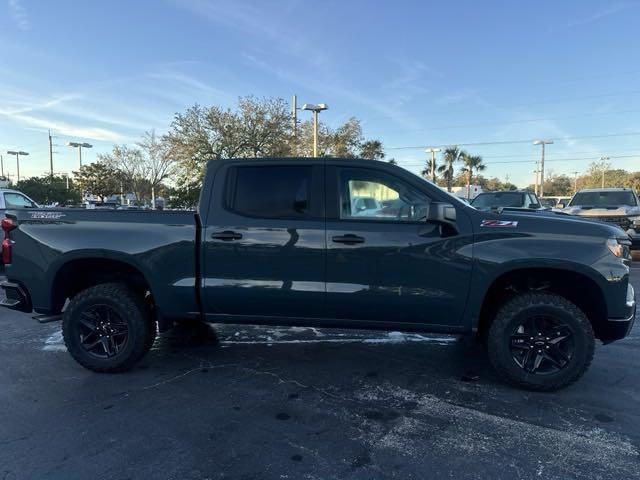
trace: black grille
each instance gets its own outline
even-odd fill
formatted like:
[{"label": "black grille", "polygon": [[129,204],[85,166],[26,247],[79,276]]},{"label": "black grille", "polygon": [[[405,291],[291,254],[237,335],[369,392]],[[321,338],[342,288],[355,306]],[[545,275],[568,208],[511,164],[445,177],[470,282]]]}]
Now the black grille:
[{"label": "black grille", "polygon": [[626,230],[631,227],[631,221],[629,217],[623,216],[601,216],[597,217],[592,217],[598,220],[610,223],[614,223]]}]

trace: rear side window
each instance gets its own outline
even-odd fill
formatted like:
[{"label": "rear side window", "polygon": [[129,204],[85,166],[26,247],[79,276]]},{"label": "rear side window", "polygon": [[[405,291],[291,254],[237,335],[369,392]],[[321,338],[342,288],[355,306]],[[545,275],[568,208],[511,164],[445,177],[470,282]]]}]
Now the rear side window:
[{"label": "rear side window", "polygon": [[253,217],[268,218],[302,218],[310,216],[310,196],[312,173],[312,166],[252,166],[250,167],[237,167],[230,178],[234,178],[231,198],[228,205],[230,209],[240,214]]}]

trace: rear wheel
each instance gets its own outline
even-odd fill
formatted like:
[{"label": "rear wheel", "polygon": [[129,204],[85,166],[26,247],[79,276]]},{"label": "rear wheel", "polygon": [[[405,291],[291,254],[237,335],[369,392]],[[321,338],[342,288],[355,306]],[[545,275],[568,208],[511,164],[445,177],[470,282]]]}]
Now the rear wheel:
[{"label": "rear wheel", "polygon": [[522,388],[540,391],[550,391],[562,388],[572,383],[582,376],[589,366],[593,358],[595,341],[592,326],[583,312],[574,304],[565,298],[552,293],[533,292],[519,295],[505,303],[499,310],[489,330],[487,343],[490,361],[503,379]]},{"label": "rear wheel", "polygon": [[130,369],[150,348],[155,337],[155,325],[142,298],[125,285],[116,283],[96,285],[81,292],[71,300],[63,316],[63,335],[68,351],[76,361],[86,368],[99,372],[118,372]]}]

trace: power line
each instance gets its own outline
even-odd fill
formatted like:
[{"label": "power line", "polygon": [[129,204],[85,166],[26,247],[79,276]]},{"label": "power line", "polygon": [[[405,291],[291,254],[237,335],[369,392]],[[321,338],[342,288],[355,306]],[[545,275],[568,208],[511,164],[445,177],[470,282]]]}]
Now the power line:
[{"label": "power line", "polygon": [[396,133],[435,131],[458,128],[466,128],[492,126],[502,126],[553,120],[558,120],[584,117],[589,116],[597,116],[621,114],[635,113],[639,113],[640,109],[629,109],[624,110],[605,112],[584,112],[575,114],[551,117],[542,117],[508,121],[494,122],[487,122],[463,124],[449,125],[415,129],[407,129],[391,131],[385,131],[385,134]]},{"label": "power line", "polygon": [[[480,102],[486,104],[486,108],[491,108],[501,110],[524,108],[540,105],[550,104],[567,103],[583,100],[587,100],[620,96],[640,94],[640,90],[631,90],[627,91],[614,92],[574,97],[558,97],[554,99],[549,99],[530,102],[517,104],[499,104],[495,105],[486,101]],[[459,113],[471,111],[478,111],[478,106],[474,107],[452,108],[433,110],[428,110],[428,114],[434,114]],[[368,117],[367,120],[374,120],[386,118],[392,118],[397,117],[394,115],[379,115],[372,117]]]},{"label": "power line", "polygon": [[[432,144],[416,146],[405,146],[387,147],[386,150],[413,150],[420,149],[420,150],[432,147],[437,147],[446,148],[452,146],[474,146],[497,145],[522,144],[529,144],[533,142],[533,139],[526,139],[522,140],[511,140],[495,141],[473,142],[452,142],[444,144]],[[564,142],[574,140],[621,137],[630,136],[636,136],[640,135],[640,132],[629,132],[625,133],[607,134],[590,135],[566,137],[553,137],[549,139],[559,142]]]},{"label": "power line", "polygon": [[[547,162],[580,161],[589,160],[598,160],[602,158],[602,156],[596,156],[592,157],[584,157],[564,158],[560,159],[552,158],[550,159],[548,158],[544,160]],[[504,161],[482,162],[487,165],[499,164],[536,163],[536,160],[532,159],[533,160],[520,160]],[[634,158],[640,158],[640,155],[619,155],[617,156],[607,156],[611,159]],[[427,160],[421,163],[404,162],[400,161],[403,165],[410,166],[424,166]]]}]

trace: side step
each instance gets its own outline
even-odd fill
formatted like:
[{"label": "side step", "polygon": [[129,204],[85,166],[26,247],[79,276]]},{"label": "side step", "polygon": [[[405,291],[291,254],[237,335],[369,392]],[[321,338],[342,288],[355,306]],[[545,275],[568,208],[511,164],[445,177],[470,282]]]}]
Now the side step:
[{"label": "side step", "polygon": [[63,315],[60,314],[56,315],[36,315],[31,318],[36,319],[39,323],[44,324],[62,320],[62,316]]}]

